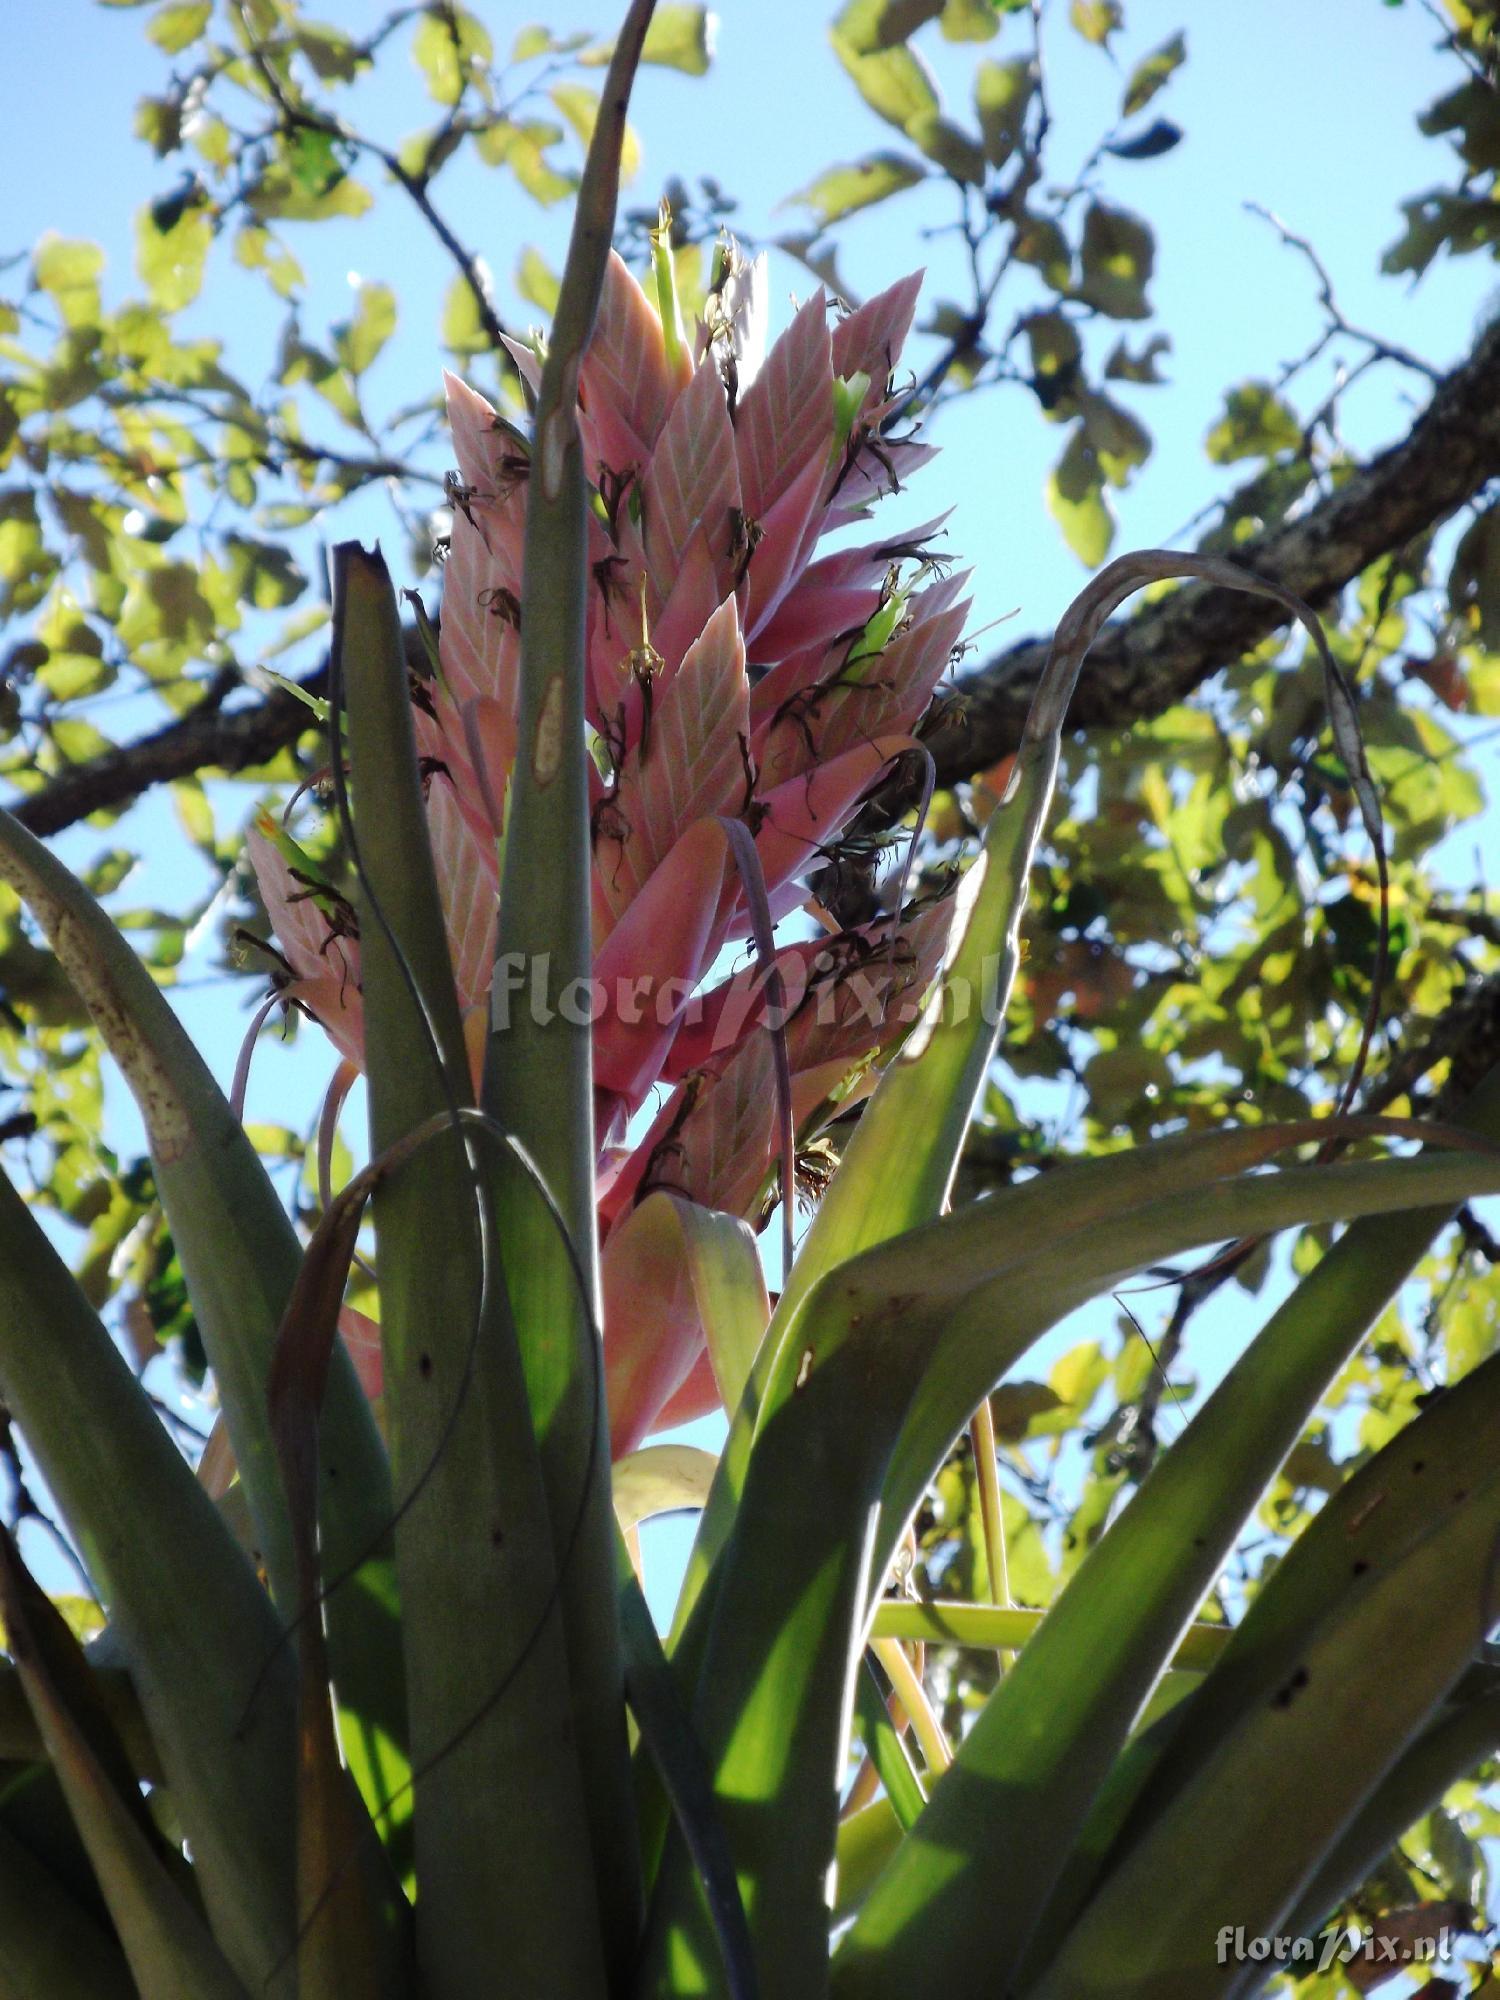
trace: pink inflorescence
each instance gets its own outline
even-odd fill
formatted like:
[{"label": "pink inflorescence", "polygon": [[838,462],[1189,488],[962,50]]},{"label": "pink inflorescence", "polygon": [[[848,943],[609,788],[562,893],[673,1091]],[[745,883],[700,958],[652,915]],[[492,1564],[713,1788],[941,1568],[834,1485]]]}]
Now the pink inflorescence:
[{"label": "pink inflorescence", "polygon": [[[842,317],[820,289],[766,352],[765,270],[729,252],[693,344],[676,340],[621,259],[612,258],[579,387],[579,421],[592,488],[587,636],[593,839],[594,1047],[599,1139],[598,1188],[612,1434],[616,1453],[718,1401],[688,1276],[631,1225],[641,1199],[656,1188],[760,1224],[771,1205],[777,1159],[777,1096],[762,969],[751,963],[710,989],[705,985],[724,948],[748,938],[751,911],[720,820],[739,818],[753,837],[773,915],[794,910],[870,788],[916,745],[916,730],[957,645],[968,605],[925,546],[940,522],[814,559],[822,536],[853,523],[932,451],[881,429],[898,404],[892,377],[919,294],[915,275]],[[459,996],[477,1067],[490,1007],[499,887],[498,851],[516,737],[528,445],[479,395],[449,375],[448,406],[458,464],[436,676],[414,683],[414,721],[427,779],[428,822]],[[949,910],[942,901],[898,918],[828,934],[779,951],[795,1128],[801,1144],[866,1085],[872,1056],[908,1025],[941,957]],[[285,996],[318,1018],[346,1058],[362,1061],[359,947],[348,910],[310,893],[281,840],[256,831],[250,851],[287,966]],[[644,1135],[630,1139],[630,1122],[656,1085],[667,1093]],[[535,356],[515,349],[522,371],[537,376]]]}]

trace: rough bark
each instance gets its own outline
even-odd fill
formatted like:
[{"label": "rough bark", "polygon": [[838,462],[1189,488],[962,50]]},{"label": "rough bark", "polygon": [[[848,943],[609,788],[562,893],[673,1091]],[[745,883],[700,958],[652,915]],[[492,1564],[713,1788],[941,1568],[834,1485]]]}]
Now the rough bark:
[{"label": "rough bark", "polygon": [[[249,706],[226,711],[210,688],[195,709],[158,731],[73,766],[11,807],[17,818],[39,837],[54,834],[100,810],[120,810],[152,786],[208,770],[231,774],[266,762],[317,724],[313,712],[297,698],[279,689]],[[323,693],[327,671],[321,667],[302,684],[313,694]]]}]

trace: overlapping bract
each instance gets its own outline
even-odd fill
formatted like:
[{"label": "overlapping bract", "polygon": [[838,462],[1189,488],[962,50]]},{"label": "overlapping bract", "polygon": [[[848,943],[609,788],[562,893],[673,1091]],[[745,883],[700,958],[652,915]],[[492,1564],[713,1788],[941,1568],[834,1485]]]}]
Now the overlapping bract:
[{"label": "overlapping bract", "polygon": [[[728,254],[691,353],[616,256],[578,388],[580,423],[593,494],[587,636],[593,843],[594,1018],[602,1258],[614,1449],[718,1399],[684,1276],[635,1253],[630,1222],[640,1198],[658,1187],[759,1223],[775,1183],[777,1098],[764,969],[751,961],[707,989],[722,954],[749,938],[751,907],[722,822],[735,817],[751,830],[773,915],[792,912],[870,786],[916,746],[915,731],[958,644],[967,604],[925,546],[939,522],[814,559],[819,537],[851,522],[930,454],[919,442],[881,434],[896,401],[892,375],[918,296],[913,276],[841,319],[820,290],[766,352],[765,268]],[[506,793],[515,752],[528,444],[480,396],[450,376],[447,399],[458,466],[436,674],[412,682],[430,831],[458,991],[477,1070],[490,1008]],[[908,1026],[941,958],[948,913],[942,902],[899,918],[786,946],[779,955],[798,1142],[858,1093],[870,1057]],[[359,949],[348,905],[314,879],[287,837],[268,827],[252,836],[252,855],[287,964],[286,996],[319,1018],[344,1054],[361,1056]],[[530,1003],[525,969],[506,974],[505,1007]],[[642,1131],[645,1102],[657,1085],[667,1094]]]}]

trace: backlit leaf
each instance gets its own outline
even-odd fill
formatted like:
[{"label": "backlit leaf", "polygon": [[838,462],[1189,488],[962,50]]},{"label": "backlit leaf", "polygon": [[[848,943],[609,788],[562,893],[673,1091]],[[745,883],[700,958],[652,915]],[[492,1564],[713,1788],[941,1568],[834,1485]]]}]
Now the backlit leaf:
[{"label": "backlit leaf", "polygon": [[1148,226],[1133,215],[1097,201],[1091,204],[1085,216],[1081,249],[1082,274],[1076,295],[1112,318],[1131,319],[1147,317],[1150,310],[1145,289],[1154,267],[1154,239]]},{"label": "backlit leaf", "polygon": [[449,106],[458,103],[474,74],[492,61],[495,50],[488,30],[474,14],[457,6],[423,13],[412,40],[412,57],[426,77],[429,94],[438,102]]},{"label": "backlit leaf", "polygon": [[1118,0],[1071,0],[1069,16],[1072,25],[1084,39],[1096,45],[1107,47],[1109,37],[1123,25],[1123,9]]},{"label": "backlit leaf", "polygon": [[940,17],[941,31],[944,39],[955,42],[976,42],[992,39],[999,30],[999,11],[993,0],[947,0]]},{"label": "backlit leaf", "polygon": [[162,313],[174,313],[193,301],[201,288],[205,258],[212,239],[212,226],[207,214],[195,209],[185,212],[168,231],[159,230],[149,211],[143,211],[137,222],[136,269],[149,290],[152,302]]},{"label": "backlit leaf", "polygon": [[917,121],[940,116],[941,101],[932,75],[919,57],[904,45],[862,55],[835,31],[833,38],[835,52],[867,105],[886,121],[905,132]]},{"label": "backlit leaf", "polygon": [[1115,523],[1103,496],[1103,479],[1096,456],[1087,441],[1086,426],[1079,426],[1073,433],[1061,459],[1047,480],[1046,501],[1070,548],[1088,567],[1096,567],[1108,553],[1114,534]]},{"label": "backlit leaf", "polygon": [[32,256],[33,283],[55,299],[66,325],[98,325],[100,312],[99,276],[104,264],[104,253],[98,245],[84,241],[68,239],[49,233],[40,240]]},{"label": "backlit leaf", "polygon": [[458,354],[484,353],[490,346],[490,337],[483,324],[473,289],[466,277],[459,273],[451,280],[447,289],[441,326],[441,338],[445,347]]},{"label": "backlit leaf", "polygon": [[147,38],[167,54],[174,55],[188,47],[202,35],[212,15],[212,0],[169,0],[169,4],[160,7],[147,26]]},{"label": "backlit leaf", "polygon": [[906,156],[882,151],[846,165],[832,167],[789,200],[815,211],[821,228],[916,184],[925,177],[922,169]]},{"label": "backlit leaf", "polygon": [[352,375],[359,376],[373,363],[395,330],[398,310],[395,291],[384,283],[362,283],[358,290],[355,312],[349,321],[334,331],[334,343],[340,359]]},{"label": "backlit leaf", "polygon": [[[590,87],[576,83],[560,83],[550,87],[549,96],[561,114],[586,145],[592,136],[598,113],[598,93]],[[633,130],[627,125],[621,152],[621,177],[626,181],[633,179],[639,169],[641,156],[639,140]]]},{"label": "backlit leaf", "polygon": [[976,186],[982,185],[985,177],[985,153],[980,145],[951,120],[940,116],[925,116],[912,120],[908,127],[908,134],[924,154],[955,179]]},{"label": "backlit leaf", "polygon": [[1122,115],[1131,117],[1145,107],[1170,78],[1186,57],[1185,35],[1180,32],[1140,61],[1132,72],[1122,100]]},{"label": "backlit leaf", "polygon": [[1227,393],[1225,414],[1207,435],[1204,448],[1211,461],[1220,465],[1247,458],[1270,458],[1285,450],[1298,450],[1302,444],[1302,428],[1292,410],[1268,383],[1251,381],[1241,384]]},{"label": "backlit leaf", "polygon": [[714,17],[705,5],[669,5],[656,8],[641,51],[642,63],[673,68],[698,77],[707,72],[713,56]]},{"label": "backlit leaf", "polygon": [[521,295],[536,306],[550,318],[556,307],[559,291],[559,280],[535,247],[528,244],[522,252],[517,264],[516,285]]}]

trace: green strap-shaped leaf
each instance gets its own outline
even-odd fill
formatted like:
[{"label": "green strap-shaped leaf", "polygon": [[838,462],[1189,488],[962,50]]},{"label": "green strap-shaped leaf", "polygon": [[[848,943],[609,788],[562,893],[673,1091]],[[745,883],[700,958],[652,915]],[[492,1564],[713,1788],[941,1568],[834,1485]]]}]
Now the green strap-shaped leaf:
[{"label": "green strap-shaped leaf", "polygon": [[[752,1432],[757,1397],[745,1392],[771,1316],[765,1281],[753,1235],[743,1221],[660,1190],[647,1197],[630,1217],[632,1230],[652,1232],[666,1260],[680,1259],[687,1269],[720,1394],[732,1417],[736,1452],[742,1452]],[[713,1491],[724,1492],[716,1479],[717,1460],[685,1444],[649,1445],[613,1466],[614,1508],[623,1528],[674,1503],[702,1510]],[[667,1799],[637,1758],[643,1872],[652,1875],[668,1828]],[[685,1615],[687,1592],[679,1597],[679,1613]]]},{"label": "green strap-shaped leaf", "polygon": [[860,1733],[901,1828],[907,1832],[915,1823],[927,1798],[903,1739],[891,1719],[884,1694],[866,1653],[861,1660],[854,1701]]},{"label": "green strap-shaped leaf", "polygon": [[674,1671],[665,1654],[623,1540],[617,1540],[617,1568],[623,1641],[627,1660],[627,1697],[649,1755],[672,1804],[678,1837],[683,1841],[705,1890],[720,1953],[722,1975],[731,2000],[753,2000],[758,1991],[752,1948],[733,1860],[713,1794],[711,1776]]},{"label": "green strap-shaped leaf", "polygon": [[840,1820],[836,1852],[836,1898],[833,1911],[835,1924],[844,1921],[857,1910],[869,1888],[903,1837],[903,1824],[890,1798],[884,1796]]},{"label": "green strap-shaped leaf", "polygon": [[[1096,1860],[1089,1842],[1071,1854],[1092,1801],[1188,1620],[1207,1594],[1245,1519],[1299,1436],[1312,1409],[1449,1216],[1444,1208],[1356,1223],[1279,1309],[1073,1577],[963,1743],[959,1759],[972,1778],[935,1799],[929,1826],[878,1893],[906,1905],[920,1871],[943,1878],[945,1944],[932,1942],[928,1965],[980,1948],[997,1978],[1010,1979],[1033,1924],[1064,1933]],[[1024,1817],[998,1824],[992,1815],[954,1816],[978,1797],[980,1783],[1032,1801]],[[1483,1132],[1500,1128],[1499,1077],[1477,1098],[1470,1115]],[[925,1952],[925,1924],[913,1921],[909,1939],[891,1953],[914,1961]],[[891,1499],[893,1512],[904,1506],[909,1484]]]},{"label": "green strap-shaped leaf", "polygon": [[[1492,1582],[1500,1521],[1500,1478],[1488,1463],[1435,1463],[1432,1524],[1396,1562],[1353,1581],[1294,1651],[1259,1682],[1254,1702],[1193,1772],[1164,1813],[1113,1869],[1034,1991],[1039,2000],[1081,2000],[1081,1996],[1147,1990],[1162,2000],[1207,2000],[1255,1990],[1262,1971],[1218,1951],[1221,1934],[1242,1926],[1247,1937],[1280,1935],[1307,1876],[1369,1794],[1373,1775],[1387,1771],[1451,1689],[1496,1616]],[[972,1980],[957,1992],[988,1990]]]},{"label": "green strap-shaped leaf", "polygon": [[[877,1603],[871,1623],[871,1637],[890,1637],[936,1645],[1002,1651],[1017,1651],[1031,1640],[1048,1614],[1038,1610],[943,1600],[918,1600],[887,1598]],[[1174,1668],[1185,1673],[1205,1673],[1219,1657],[1230,1636],[1230,1626],[1205,1623],[1190,1624],[1180,1636],[1173,1657]]]},{"label": "green strap-shaped leaf", "polygon": [[[1038,1247],[997,1243],[982,1277],[983,1206],[858,1259],[817,1289],[800,1324],[795,1351],[779,1355],[710,1613],[695,1708],[742,1874],[764,1985],[793,1992],[827,1937],[820,1882],[833,1853],[835,1804],[854,1647],[862,1643],[871,1575],[882,1575],[905,1516],[892,1488],[912,1507],[980,1396],[1048,1325],[1131,1272],[1192,1247],[1305,1221],[1445,1202],[1500,1183],[1500,1159],[1489,1155],[1292,1169],[1223,1183],[1136,1207]],[[648,1932],[648,1992],[667,1992],[667,1966],[707,1967],[695,1886],[667,1857]],[[887,1985],[886,1947],[931,1892],[927,1876],[909,1904],[876,1915],[880,1884],[850,1936],[875,1943],[840,1959],[856,1993],[913,1991],[909,1965]],[[939,1782],[913,1840],[923,1832],[953,1772]],[[963,1234],[967,1258],[956,1266],[947,1239]],[[872,1528],[873,1511],[885,1493],[889,1509]]]},{"label": "green strap-shaped leaf", "polygon": [[[972,1282],[1037,1240],[1056,1241],[1148,1200],[1164,1200],[1263,1162],[1296,1145],[1328,1138],[1327,1121],[1303,1121],[1278,1127],[1230,1128],[1213,1133],[1181,1135],[1106,1157],[1065,1163],[1046,1175],[1001,1191],[944,1219],[938,1234],[916,1233],[902,1239],[886,1269],[892,1290],[904,1290],[915,1276],[914,1259],[934,1281]],[[690,1558],[674,1622],[674,1649],[683,1649],[683,1671],[691,1671],[706,1626],[707,1610],[698,1600],[731,1527],[767,1385],[788,1354],[783,1344],[793,1337],[784,1320],[782,1304],[753,1364],[748,1393],[736,1410]],[[1431,1130],[1412,1121],[1349,1120],[1340,1128],[1352,1134],[1418,1136]]]},{"label": "green strap-shaped leaf", "polygon": [[123,1750],[92,1687],[90,1673],[76,1638],[27,1570],[8,1531],[0,1527],[0,1602],[8,1643],[47,1750],[92,1863],[131,1970],[141,1991],[169,2000],[249,2000],[244,1986],[235,1976],[193,1903],[187,1868],[166,1847],[154,1825]]},{"label": "green strap-shaped leaf", "polygon": [[[603,1971],[576,1752],[569,1733],[566,1658],[558,1623],[552,1538],[521,1365],[491,1236],[492,1176],[459,1120],[381,1183],[375,1194],[386,1393],[399,1498],[396,1550],[412,1720],[418,1955],[424,1992],[440,2000],[481,1992],[502,1964],[524,1991],[601,1994]],[[420,789],[396,602],[383,561],[348,545],[336,552],[336,661],[347,709],[357,863],[362,880],[361,951],[372,1157],[469,1101],[471,1083]]]},{"label": "green strap-shaped leaf", "polygon": [[[726,1409],[735,1411],[743,1397],[756,1355],[764,1339],[770,1316],[770,1305],[754,1234],[739,1218],[686,1201],[661,1190],[660,1198],[673,1204],[682,1236],[682,1246],[704,1330],[715,1379]],[[659,1198],[655,1193],[640,1205],[643,1209]]]},{"label": "green strap-shaped leaf", "polygon": [[136,2000],[139,1992],[117,1943],[17,1838],[0,1828],[0,1992],[16,1995],[46,1995],[51,2000]]},{"label": "green strap-shaped leaf", "polygon": [[390,1867],[385,1850],[340,1755],[336,1713],[319,1601],[323,1583],[317,1548],[318,1423],[331,1358],[338,1341],[338,1318],[368,1193],[386,1163],[377,1163],[356,1177],[327,1208],[308,1248],[281,1327],[268,1386],[268,1402],[287,1498],[299,1575],[297,1642],[299,1674],[298,1851],[298,2000],[404,2000],[412,1985],[410,1910]]},{"label": "green strap-shaped leaf", "polygon": [[1298,1653],[1330,1604],[1363,1578],[1391,1571],[1426,1533],[1446,1506],[1465,1504],[1472,1470],[1487,1471],[1494,1437],[1500,1429],[1500,1358],[1493,1357],[1455,1387],[1444,1392],[1333,1494],[1264,1584],[1215,1667],[1184,1709],[1169,1758],[1143,1792],[1120,1838],[1122,1850],[1139,1841],[1218,1742],[1256,1706],[1265,1683],[1293,1671]]},{"label": "green strap-shaped leaf", "polygon": [[[576,213],[539,388],[527,501],[517,753],[508,794],[496,966],[523,965],[545,1005],[513,1009],[508,1023],[491,1023],[481,1104],[524,1144],[555,1196],[572,1243],[572,1256],[533,1191],[507,1166],[499,1215],[503,1260],[541,1454],[558,1573],[572,1703],[572,1729],[583,1776],[608,1968],[622,1982],[635,1958],[642,1904],[636,1816],[628,1755],[614,1569],[603,1368],[595,1339],[598,1307],[591,1029],[576,1001],[592,971],[589,814],[585,717],[587,548],[586,481],[577,415],[578,374],[594,325],[613,233],[628,98],[653,13],[653,0],[633,0],[610,59],[578,195]],[[588,1296],[580,1299],[573,1257],[584,1272]]]},{"label": "green strap-shaped leaf", "polygon": [[1020,957],[1019,934],[1031,866],[1052,799],[1067,709],[1088,652],[1110,615],[1145,584],[1188,576],[1234,590],[1270,597],[1304,625],[1321,652],[1331,722],[1382,870],[1384,866],[1378,807],[1360,744],[1355,708],[1314,615],[1294,594],[1220,558],[1153,549],[1120,558],[1101,571],[1069,606],[1058,627],[1028,716],[1003,804],[989,821],[979,855],[961,883],[944,966],[913,1031],[892,1057],[846,1148],[840,1168],[812,1223],[776,1314],[777,1337],[785,1335],[812,1286],[845,1259],[939,1214],[948,1198],[965,1132],[996,1047]]},{"label": "green strap-shaped leaf", "polygon": [[[296,1603],[295,1566],[266,1407],[266,1382],[278,1324],[296,1279],[302,1253],[296,1233],[243,1129],[165,997],[105,913],[68,870],[9,815],[0,810],[0,876],[11,883],[45,933],[132,1091],[147,1131],[156,1179],[222,1404],[272,1592],[290,1614]],[[399,1644],[387,1574],[376,1564],[335,1593],[327,1608],[330,1647],[347,1724],[345,1750],[365,1781],[377,1788],[384,1780],[381,1762],[405,1734]],[[378,1547],[392,1507],[386,1452],[348,1357],[341,1349],[334,1358],[322,1424],[320,1534],[327,1573],[338,1576]]]},{"label": "green strap-shaped leaf", "polygon": [[[1260,1127],[1178,1136],[1105,1158],[1068,1163],[1047,1176],[1004,1190],[898,1242],[886,1263],[870,1262],[867,1269],[901,1295],[923,1273],[940,1283],[974,1282],[1039,1239],[1053,1244],[1134,1206],[1192,1192],[1230,1173],[1264,1162],[1292,1145],[1327,1137],[1330,1128],[1325,1121],[1304,1121],[1278,1128]],[[753,1365],[748,1391],[735,1412],[686,1570],[672,1632],[673,1652],[685,1677],[699,1674],[713,1609],[710,1579],[735,1517],[762,1403],[777,1366],[800,1367],[802,1350],[775,1346],[775,1321]],[[927,1475],[932,1439],[915,1432],[905,1467],[885,1496],[882,1545],[888,1552]],[[1427,1129],[1407,1121],[1348,1120],[1345,1131],[1413,1135]],[[936,1405],[939,1430],[950,1421],[946,1405]],[[975,1401],[993,1385],[989,1380],[975,1390]]]},{"label": "green strap-shaped leaf", "polygon": [[[125,1668],[113,1661],[100,1665],[98,1644],[85,1649],[94,1670],[95,1683],[112,1725],[123,1742],[137,1776],[156,1784],[162,1779],[160,1760],[145,1724],[136,1690]],[[33,1717],[14,1667],[0,1663],[0,1759],[27,1761],[44,1755]]]},{"label": "green strap-shaped leaf", "polygon": [[294,1943],[292,1844],[296,1726],[294,1664],[273,1607],[225,1523],[168,1436],[118,1351],[24,1201],[0,1175],[0,1390],[88,1562],[133,1677],[185,1830],[216,1938],[244,1981],[255,1993],[289,1994]]},{"label": "green strap-shaped leaf", "polygon": [[1290,1934],[1314,1933],[1365,1880],[1403,1835],[1437,1805],[1451,1787],[1493,1754],[1500,1743],[1500,1689],[1464,1697],[1463,1685],[1395,1764],[1349,1822],[1300,1896],[1285,1925]]}]

